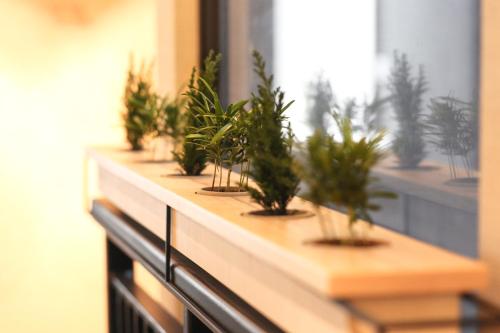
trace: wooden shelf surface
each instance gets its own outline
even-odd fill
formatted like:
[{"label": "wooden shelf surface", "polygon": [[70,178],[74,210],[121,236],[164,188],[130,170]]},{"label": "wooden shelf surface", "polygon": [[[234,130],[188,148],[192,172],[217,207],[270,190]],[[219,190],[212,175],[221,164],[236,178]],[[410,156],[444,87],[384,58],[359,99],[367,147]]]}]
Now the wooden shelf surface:
[{"label": "wooden shelf surface", "polygon": [[[149,153],[135,153],[122,149],[107,147],[92,147],[87,150],[87,154],[105,173],[131,185],[206,228],[251,256],[252,260],[258,260],[280,271],[315,292],[330,298],[357,298],[414,295],[453,294],[478,290],[486,287],[488,274],[484,264],[449,252],[374,225],[370,232],[371,237],[387,241],[388,245],[366,248],[334,247],[307,245],[308,240],[320,238],[320,229],[316,217],[293,219],[252,217],[241,214],[260,208],[247,197],[220,197],[200,195],[194,192],[211,183],[211,166],[205,171],[207,175],[198,177],[177,176],[178,168],[174,162],[148,162]],[[321,212],[345,230],[345,215],[324,207]],[[313,210],[308,202],[295,197],[290,208]],[[153,232],[164,239],[164,226],[159,225]],[[234,173],[234,180],[238,180],[238,175]]]}]

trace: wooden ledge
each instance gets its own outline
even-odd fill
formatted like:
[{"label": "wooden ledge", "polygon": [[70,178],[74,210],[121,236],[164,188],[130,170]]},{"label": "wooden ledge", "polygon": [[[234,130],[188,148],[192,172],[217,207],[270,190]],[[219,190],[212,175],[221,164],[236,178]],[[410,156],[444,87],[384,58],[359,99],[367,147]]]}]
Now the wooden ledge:
[{"label": "wooden ledge", "polygon": [[[143,205],[144,211],[152,210],[156,202],[164,206],[169,205],[179,216],[175,223],[183,223],[183,218],[187,218],[236,247],[248,255],[249,260],[257,260],[282,273],[314,292],[330,298],[359,298],[451,294],[455,294],[483,289],[487,284],[487,271],[484,264],[449,252],[380,227],[373,227],[370,236],[387,241],[388,245],[369,248],[326,247],[310,245],[306,241],[320,237],[320,229],[315,217],[287,220],[262,217],[249,217],[241,214],[260,208],[247,197],[215,197],[195,194],[201,187],[210,185],[211,176],[193,177],[174,176],[178,167],[174,162],[160,163],[147,162],[148,154],[130,152],[123,149],[96,147],[87,149],[88,156],[97,162],[103,180],[113,178],[113,182],[104,193],[114,204],[143,224],[160,237],[165,240],[165,220],[159,207],[148,215],[134,215],[134,205]],[[343,228],[345,219],[343,214],[324,208],[323,213]],[[118,200],[121,191],[120,186],[132,186],[137,197],[123,201]],[[290,208],[311,210],[311,204],[295,197]],[[210,167],[205,173],[212,172]],[[148,201],[141,197],[148,196]]]}]

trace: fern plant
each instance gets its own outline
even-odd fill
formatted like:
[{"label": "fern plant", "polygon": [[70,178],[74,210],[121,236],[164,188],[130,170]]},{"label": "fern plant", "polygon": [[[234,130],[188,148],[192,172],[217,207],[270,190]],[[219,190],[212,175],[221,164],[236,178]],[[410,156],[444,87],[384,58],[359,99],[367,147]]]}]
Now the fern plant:
[{"label": "fern plant", "polygon": [[406,54],[400,55],[394,51],[394,61],[388,85],[388,89],[391,95],[391,102],[399,126],[393,142],[393,152],[398,158],[400,167],[405,168],[416,168],[426,155],[425,144],[423,137],[424,133],[423,116],[423,96],[427,89],[427,85],[422,65],[416,78],[412,76],[412,69]]},{"label": "fern plant", "polygon": [[134,151],[142,150],[144,145],[144,138],[152,129],[154,121],[154,114],[151,105],[153,93],[151,82],[151,66],[147,69],[142,65],[138,72],[135,71],[132,60],[129,67],[124,97],[124,102],[125,110],[122,114],[127,140]]},{"label": "fern plant", "polygon": [[179,152],[174,152],[174,158],[181,168],[184,174],[194,176],[200,175],[207,165],[207,153],[199,148],[190,140],[185,138],[191,134],[196,133],[197,129],[202,126],[202,120],[197,117],[194,110],[201,95],[209,96],[209,94],[205,86],[201,80],[204,80],[209,87],[213,89],[216,83],[219,66],[221,59],[221,55],[211,50],[208,55],[204,60],[202,68],[197,76],[196,68],[193,68],[190,79],[187,93],[185,94],[187,98],[185,112],[181,115],[182,133],[180,134],[183,139],[181,148]]},{"label": "fern plant", "polygon": [[350,238],[341,242],[351,244],[356,241],[356,235],[354,231],[355,224],[361,219],[374,223],[369,211],[378,211],[381,207],[372,200],[382,198],[394,198],[395,194],[390,192],[382,191],[373,188],[376,179],[371,176],[371,171],[373,167],[383,156],[380,146],[384,134],[379,132],[372,138],[363,137],[359,140],[354,140],[352,124],[348,118],[336,117],[336,122],[339,128],[341,141],[335,141],[333,137],[321,131],[316,131],[307,141],[303,150],[303,157],[296,165],[297,171],[307,188],[304,197],[312,202],[316,207],[323,236],[327,240],[339,240],[340,236],[336,232],[334,222],[325,220],[319,208],[322,205],[332,204],[345,210],[349,221]]},{"label": "fern plant", "polygon": [[[205,80],[201,79],[201,83],[208,92],[208,94],[200,94],[198,98],[194,100],[196,104],[192,110],[202,126],[193,129],[193,133],[186,136],[186,139],[190,140],[197,145],[199,149],[207,153],[210,160],[214,162],[215,167],[212,182],[211,191],[226,192],[232,192],[231,183],[231,175],[234,165],[241,162],[241,158],[243,155],[243,147],[241,147],[239,137],[238,119],[241,113],[244,112],[244,107],[247,101],[243,100],[224,108],[221,103],[217,93],[213,90]],[[228,168],[225,186],[222,186],[223,166]],[[214,186],[217,176],[219,172],[219,187]]]},{"label": "fern plant", "polygon": [[266,75],[265,62],[259,52],[253,51],[254,70],[260,81],[256,93],[251,96],[251,111],[248,115],[251,129],[248,133],[248,156],[252,166],[248,171],[249,176],[253,179],[258,187],[245,186],[251,196],[264,210],[267,214],[276,215],[284,215],[288,213],[287,206],[298,191],[299,179],[293,169],[292,143],[293,137],[290,125],[286,126],[284,113],[294,101],[284,104],[284,94],[279,88],[273,89],[273,75]]}]

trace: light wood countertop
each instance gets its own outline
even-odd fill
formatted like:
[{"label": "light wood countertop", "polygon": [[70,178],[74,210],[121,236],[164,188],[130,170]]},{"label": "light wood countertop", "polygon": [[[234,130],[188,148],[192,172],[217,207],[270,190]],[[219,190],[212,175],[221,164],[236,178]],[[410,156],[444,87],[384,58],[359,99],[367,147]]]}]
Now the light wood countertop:
[{"label": "light wood countertop", "polygon": [[[241,214],[259,208],[249,197],[219,197],[199,195],[196,191],[211,183],[211,166],[205,171],[208,175],[197,177],[175,176],[179,169],[174,162],[159,163],[147,162],[148,153],[135,153],[116,148],[94,147],[87,150],[88,156],[97,162],[99,169],[129,184],[194,221],[252,256],[253,260],[259,260],[282,272],[314,292],[329,298],[359,298],[389,296],[448,294],[484,289],[487,284],[487,270],[484,264],[449,252],[374,225],[370,232],[371,237],[387,241],[388,245],[366,248],[312,246],[305,241],[321,237],[317,217],[286,220],[282,218],[261,218],[246,216]],[[324,207],[324,214],[345,228],[345,215]],[[312,210],[311,204],[295,197],[290,206],[295,208]],[[163,221],[159,219],[154,221],[158,226],[153,232],[165,240]],[[233,179],[238,180],[236,173]]]}]

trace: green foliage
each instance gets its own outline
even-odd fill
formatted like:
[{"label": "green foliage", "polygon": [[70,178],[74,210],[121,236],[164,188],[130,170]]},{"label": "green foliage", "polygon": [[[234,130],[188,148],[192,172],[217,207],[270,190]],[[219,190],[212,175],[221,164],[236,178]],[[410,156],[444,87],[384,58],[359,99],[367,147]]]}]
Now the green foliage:
[{"label": "green foliage", "polygon": [[[363,137],[359,140],[353,139],[353,129],[349,118],[336,117],[336,121],[343,140],[336,142],[332,136],[317,130],[307,141],[303,150],[304,156],[296,166],[296,170],[307,187],[304,197],[309,200],[316,206],[332,204],[345,209],[347,213],[351,232],[356,222],[360,219],[373,223],[370,211],[376,211],[382,208],[371,200],[378,198],[395,198],[393,193],[374,189],[373,185],[378,181],[370,175],[373,166],[384,156],[380,147],[384,135],[380,132],[372,138]],[[337,235],[332,234],[327,224],[320,218],[321,225],[325,238],[333,238]]]},{"label": "green foliage", "polygon": [[151,130],[154,123],[154,118],[153,109],[150,104],[153,102],[152,96],[153,96],[151,81],[151,66],[146,70],[143,64],[138,72],[135,72],[132,60],[130,63],[124,97],[125,112],[122,115],[126,132],[127,140],[133,150],[143,150],[144,138]]},{"label": "green foliage", "polygon": [[166,136],[170,137],[175,141],[179,140],[182,134],[181,121],[181,110],[183,105],[183,101],[178,99],[170,100],[166,97],[161,97],[155,94],[152,98],[151,108],[152,106],[155,121],[154,126],[154,136],[160,137],[161,136]]},{"label": "green foliage", "polygon": [[473,164],[471,155],[477,144],[477,125],[478,118],[477,109],[473,107],[473,103],[466,103],[450,96],[442,97],[432,98],[429,105],[430,113],[427,118],[427,133],[430,139],[430,143],[436,147],[443,153],[447,155],[449,164],[449,170],[451,178],[457,178],[455,157],[460,155],[464,167],[469,178],[472,174]]},{"label": "green foliage", "polygon": [[400,166],[404,168],[416,168],[426,155],[425,148],[425,143],[423,139],[424,129],[422,122],[422,117],[423,105],[422,96],[427,90],[427,85],[422,65],[419,70],[417,79],[411,75],[412,69],[405,54],[399,55],[396,51],[394,54],[394,61],[389,80],[388,87],[391,94],[391,103],[397,119],[399,126],[393,142],[393,151],[399,159]]},{"label": "green foliage", "polygon": [[[203,67],[197,78],[195,67],[193,69],[188,87],[187,95],[187,105],[185,111],[181,117],[181,121],[183,130],[181,136],[185,138],[189,135],[197,132],[197,129],[201,127],[203,122],[196,116],[197,114],[194,110],[203,93],[207,97],[209,93],[202,81],[203,79],[212,90],[216,83],[219,66],[221,59],[221,55],[211,51],[204,61]],[[207,162],[207,153],[200,149],[190,140],[184,138],[180,152],[174,152],[174,158],[178,163],[184,173],[188,175],[200,175],[202,171],[206,168]]]},{"label": "green foliage", "polygon": [[248,133],[248,156],[252,166],[248,172],[258,186],[257,188],[246,185],[247,190],[255,201],[271,214],[282,215],[287,213],[287,206],[298,190],[299,180],[293,169],[292,145],[293,137],[290,127],[284,125],[285,118],[284,113],[293,101],[285,105],[284,100],[284,94],[279,88],[273,89],[273,77],[266,74],[264,60],[258,52],[253,52],[255,72],[261,80],[256,94],[252,94],[251,103],[252,111],[248,114],[247,124],[251,129]]},{"label": "green foliage", "polygon": [[240,134],[238,126],[240,114],[244,111],[244,107],[247,101],[245,100],[230,105],[225,108],[222,106],[218,95],[209,85],[205,80],[201,79],[201,82],[208,92],[207,94],[202,93],[193,101],[197,104],[191,108],[200,123],[200,126],[192,129],[192,133],[186,136],[186,139],[190,140],[197,145],[199,149],[207,153],[209,158],[214,161],[215,167],[212,184],[212,191],[215,187],[215,181],[218,169],[220,174],[219,186],[219,190],[222,190],[222,165],[226,166],[228,169],[225,192],[230,190],[230,178],[233,166],[237,163],[241,163],[241,159],[244,154],[243,148],[240,144]]}]

